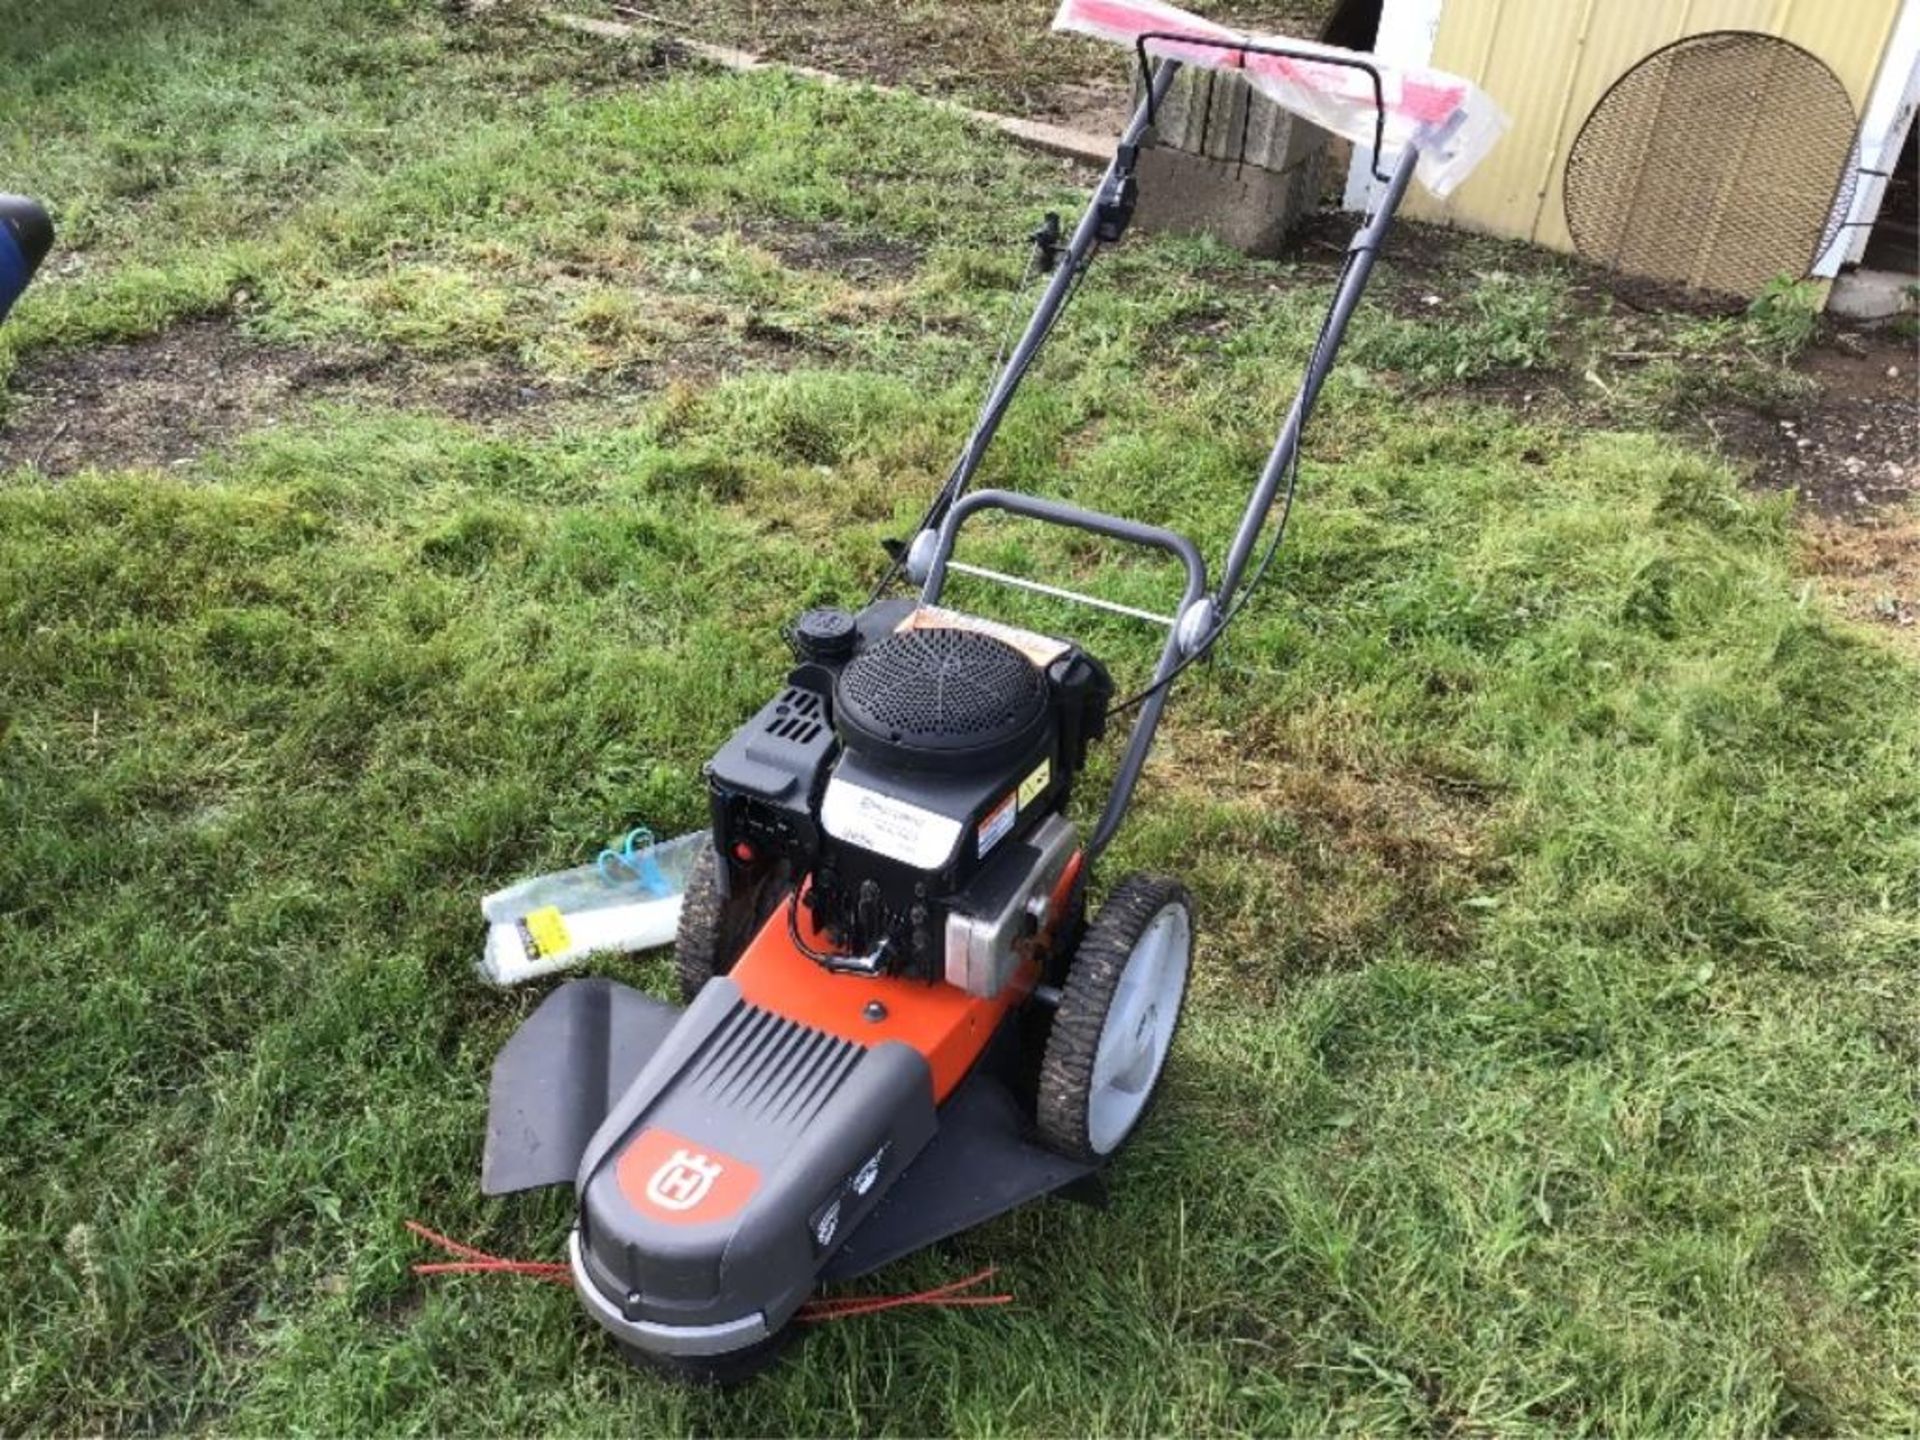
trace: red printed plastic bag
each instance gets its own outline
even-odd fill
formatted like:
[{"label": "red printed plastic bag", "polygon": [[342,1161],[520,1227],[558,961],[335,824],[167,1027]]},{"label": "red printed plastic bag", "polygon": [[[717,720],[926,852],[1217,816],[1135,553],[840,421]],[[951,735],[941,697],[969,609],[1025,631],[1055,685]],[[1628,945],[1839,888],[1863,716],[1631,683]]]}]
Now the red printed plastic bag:
[{"label": "red printed plastic bag", "polygon": [[[1053,24],[1055,30],[1083,34],[1133,48],[1141,36],[1152,33],[1253,45],[1284,46],[1334,60],[1366,62],[1379,72],[1384,110],[1382,149],[1390,155],[1411,144],[1421,151],[1415,175],[1434,195],[1445,196],[1477,166],[1508,126],[1507,118],[1484,92],[1464,79],[1430,67],[1392,65],[1370,54],[1279,35],[1237,31],[1156,0],[1063,0]],[[1191,43],[1167,37],[1146,42],[1148,53],[1204,68],[1239,71],[1269,100],[1358,145],[1373,147],[1380,110],[1372,77],[1346,64],[1262,54],[1228,45]]]}]

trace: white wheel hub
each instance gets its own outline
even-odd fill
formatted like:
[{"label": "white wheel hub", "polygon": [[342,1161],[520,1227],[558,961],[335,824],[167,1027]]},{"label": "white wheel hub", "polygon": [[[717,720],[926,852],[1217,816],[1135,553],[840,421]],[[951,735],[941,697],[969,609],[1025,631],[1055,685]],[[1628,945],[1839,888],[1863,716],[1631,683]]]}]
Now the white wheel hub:
[{"label": "white wheel hub", "polygon": [[1116,1149],[1137,1123],[1153,1091],[1168,1054],[1190,967],[1192,931],[1186,906],[1172,902],[1156,913],[1131,950],[1117,985],[1096,1047],[1088,1105],[1088,1140],[1093,1151],[1105,1155]]}]

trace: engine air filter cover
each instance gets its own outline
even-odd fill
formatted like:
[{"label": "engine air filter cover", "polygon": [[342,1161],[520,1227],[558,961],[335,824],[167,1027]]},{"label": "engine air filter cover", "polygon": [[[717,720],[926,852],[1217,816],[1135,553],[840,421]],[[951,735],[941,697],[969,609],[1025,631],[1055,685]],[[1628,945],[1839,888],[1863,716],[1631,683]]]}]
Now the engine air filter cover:
[{"label": "engine air filter cover", "polygon": [[922,769],[958,770],[1014,761],[1028,753],[1046,729],[1052,711],[1046,677],[1020,650],[988,634],[955,628],[924,628],[898,632],[866,650],[842,671],[836,686],[836,720],[846,746],[877,761]]}]

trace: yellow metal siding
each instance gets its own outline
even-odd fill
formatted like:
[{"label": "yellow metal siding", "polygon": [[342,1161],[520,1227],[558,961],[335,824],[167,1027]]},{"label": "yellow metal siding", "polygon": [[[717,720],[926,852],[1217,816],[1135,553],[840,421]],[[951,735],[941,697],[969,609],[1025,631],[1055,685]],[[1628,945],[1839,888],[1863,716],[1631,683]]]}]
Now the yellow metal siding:
[{"label": "yellow metal siding", "polygon": [[1902,0],[1446,0],[1434,44],[1432,64],[1475,80],[1503,107],[1513,124],[1482,166],[1444,203],[1422,193],[1410,198],[1410,213],[1568,251],[1573,247],[1566,227],[1562,183],[1566,155],[1589,112],[1616,80],[1647,54],[1688,36],[1720,30],[1748,30],[1786,38],[1820,58],[1844,85],[1858,110],[1863,107]]}]

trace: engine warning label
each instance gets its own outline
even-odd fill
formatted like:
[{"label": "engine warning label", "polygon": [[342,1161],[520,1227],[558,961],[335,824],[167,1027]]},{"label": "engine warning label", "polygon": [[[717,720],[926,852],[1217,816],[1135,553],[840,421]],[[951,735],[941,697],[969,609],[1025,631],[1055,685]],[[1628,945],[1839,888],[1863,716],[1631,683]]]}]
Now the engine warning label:
[{"label": "engine warning label", "polygon": [[1043,759],[1014,790],[1007,793],[982,820],[977,828],[977,855],[983,857],[1012,830],[1019,813],[1028,809],[1045,790],[1051,779],[1051,759]]},{"label": "engine warning label", "polygon": [[834,838],[926,871],[940,868],[949,859],[961,837],[963,822],[836,777],[827,786],[820,809],[823,828]]},{"label": "engine warning label", "polygon": [[1045,790],[1051,779],[1051,760],[1043,759],[1039,765],[1031,772],[1018,788],[1018,804],[1021,809],[1028,809]]},{"label": "engine warning label", "polygon": [[1017,791],[1009,791],[979,824],[977,831],[977,854],[983,857],[1012,830],[1019,809],[1019,800]]}]

